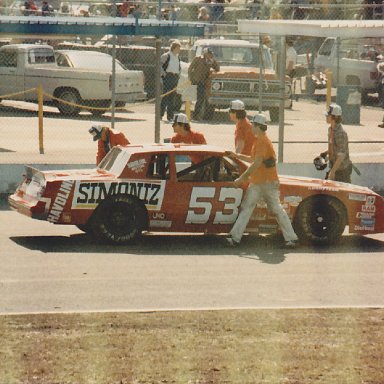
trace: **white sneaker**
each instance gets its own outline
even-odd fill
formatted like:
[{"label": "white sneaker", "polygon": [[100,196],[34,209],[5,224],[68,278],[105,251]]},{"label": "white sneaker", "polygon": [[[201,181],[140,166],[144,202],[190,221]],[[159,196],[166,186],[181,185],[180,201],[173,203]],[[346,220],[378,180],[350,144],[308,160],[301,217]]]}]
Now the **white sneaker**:
[{"label": "white sneaker", "polygon": [[285,248],[296,248],[298,244],[297,241],[298,240],[289,240],[291,241],[286,241],[285,244]]},{"label": "white sneaker", "polygon": [[240,245],[240,242],[238,242],[234,240],[233,239],[232,237],[228,237],[227,239],[226,237],[226,242],[228,246],[232,247],[236,247]]}]

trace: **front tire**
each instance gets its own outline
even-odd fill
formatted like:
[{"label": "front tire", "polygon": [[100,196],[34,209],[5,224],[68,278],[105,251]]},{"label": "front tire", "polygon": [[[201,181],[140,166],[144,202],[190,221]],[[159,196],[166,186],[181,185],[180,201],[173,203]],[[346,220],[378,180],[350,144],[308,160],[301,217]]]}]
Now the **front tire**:
[{"label": "front tire", "polygon": [[95,212],[92,218],[92,231],[94,236],[104,242],[108,242],[114,244],[126,244],[134,242],[140,236],[142,232],[147,226],[147,212],[144,205],[135,197],[128,195],[116,195],[110,197],[102,202]]},{"label": "front tire", "polygon": [[296,212],[293,223],[294,228],[301,242],[318,245],[328,245],[336,243],[340,238],[344,231],[347,221],[345,207],[341,202],[334,198],[327,196],[319,196],[305,199],[299,206]]}]

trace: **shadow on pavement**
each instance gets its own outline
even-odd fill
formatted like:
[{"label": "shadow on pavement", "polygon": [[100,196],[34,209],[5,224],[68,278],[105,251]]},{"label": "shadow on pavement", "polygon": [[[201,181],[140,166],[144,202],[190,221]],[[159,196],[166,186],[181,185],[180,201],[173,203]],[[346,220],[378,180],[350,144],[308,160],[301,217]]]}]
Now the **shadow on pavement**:
[{"label": "shadow on pavement", "polygon": [[97,243],[84,233],[78,233],[68,236],[19,236],[10,238],[14,243],[31,250],[37,250],[44,253],[101,253],[105,254],[124,253],[128,255],[159,256],[165,255],[172,256],[178,256],[182,255],[189,256],[235,256],[253,259],[264,263],[273,264],[282,263],[288,254],[343,254],[347,257],[350,253],[357,252],[371,253],[382,252],[384,243],[375,239],[359,236],[344,236],[339,244],[327,247],[317,247],[300,245],[295,249],[285,249],[282,237],[276,235],[266,236],[258,236],[250,235],[244,237],[240,246],[233,248],[227,246],[224,235],[185,235],[163,234],[151,234],[145,235],[135,243],[131,245],[117,246]]}]

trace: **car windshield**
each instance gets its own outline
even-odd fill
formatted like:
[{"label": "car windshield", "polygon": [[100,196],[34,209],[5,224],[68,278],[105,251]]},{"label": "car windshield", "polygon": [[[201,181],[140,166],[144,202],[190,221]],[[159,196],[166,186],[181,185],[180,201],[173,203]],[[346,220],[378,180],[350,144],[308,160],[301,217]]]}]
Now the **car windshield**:
[{"label": "car windshield", "polygon": [[121,175],[122,172],[127,163],[130,156],[130,152],[123,150],[119,147],[113,147],[103,159],[98,166],[98,169],[111,173],[117,176]]},{"label": "car windshield", "polygon": [[[214,54],[215,59],[217,60],[220,65],[250,66],[257,67],[261,67],[260,50],[258,47],[236,46],[210,46]],[[262,48],[262,55],[263,67],[267,69],[273,69],[272,57],[268,48]]]}]

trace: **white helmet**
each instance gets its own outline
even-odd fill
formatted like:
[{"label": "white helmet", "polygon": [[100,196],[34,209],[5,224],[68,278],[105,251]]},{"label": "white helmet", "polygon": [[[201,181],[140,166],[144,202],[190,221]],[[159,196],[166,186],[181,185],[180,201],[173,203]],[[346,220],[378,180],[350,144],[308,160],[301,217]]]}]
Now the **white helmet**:
[{"label": "white helmet", "polygon": [[318,156],[314,158],[313,162],[317,170],[324,170],[327,166],[327,161],[324,157],[320,156]]}]

